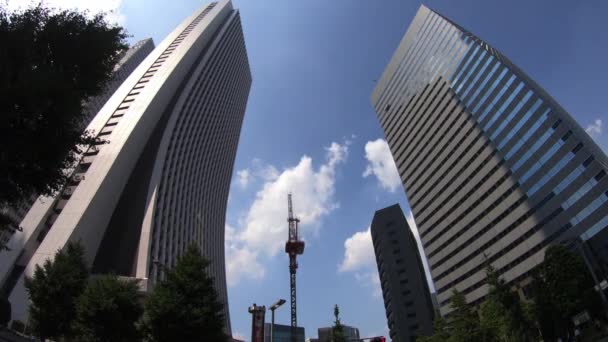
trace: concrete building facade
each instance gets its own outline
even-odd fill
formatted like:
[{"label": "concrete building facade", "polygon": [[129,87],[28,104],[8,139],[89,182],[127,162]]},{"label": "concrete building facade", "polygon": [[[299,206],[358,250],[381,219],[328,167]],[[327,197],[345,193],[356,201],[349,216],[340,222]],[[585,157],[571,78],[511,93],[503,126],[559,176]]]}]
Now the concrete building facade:
[{"label": "concrete building facade", "polygon": [[420,254],[415,238],[399,205],[395,204],[375,212],[371,226],[371,233],[377,264],[387,318],[387,323],[391,340],[397,342],[406,342],[415,341],[416,336],[428,336],[432,334],[434,311],[432,300]]},{"label": "concrete building facade", "polygon": [[438,13],[421,6],[373,92],[371,99],[396,163],[415,218],[430,266],[442,314],[450,313],[448,301],[454,288],[464,293],[469,303],[480,304],[489,290],[485,283],[484,260],[489,260],[507,282],[519,285],[543,259],[545,248],[550,244],[603,230],[608,224],[608,162],[605,154],[567,112],[536,83],[498,51],[482,40]]},{"label": "concrete building facade", "polygon": [[22,221],[23,231],[14,234],[9,243],[11,250],[3,256],[0,266],[0,278],[8,290],[13,307],[13,318],[25,321],[27,300],[22,278],[33,275],[34,267],[49,258],[71,241],[78,241],[84,246],[87,260],[94,274],[113,272],[119,275],[140,279],[144,290],[163,277],[162,269],[174,267],[177,259],[191,243],[197,244],[210,262],[209,270],[226,311],[226,331],[230,333],[224,258],[224,234],[226,206],[232,170],[251,82],[251,77],[239,13],[228,0],[224,0],[202,7],[178,26],[130,75],[101,109],[88,126],[103,141],[87,149],[74,172],[70,183],[56,198],[40,198]]}]

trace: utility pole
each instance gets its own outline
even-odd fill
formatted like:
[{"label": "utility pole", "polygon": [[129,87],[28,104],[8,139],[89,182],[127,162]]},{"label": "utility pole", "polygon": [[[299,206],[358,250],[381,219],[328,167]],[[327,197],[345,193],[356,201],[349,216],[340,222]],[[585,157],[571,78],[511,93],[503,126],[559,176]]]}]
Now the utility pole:
[{"label": "utility pole", "polygon": [[288,194],[288,240],[285,246],[285,251],[289,256],[290,284],[291,316],[291,333],[292,341],[296,341],[297,315],[297,306],[296,283],[296,273],[298,266],[297,259],[297,255],[301,255],[304,251],[305,243],[299,239],[298,230],[299,219],[293,215],[292,195]]}]

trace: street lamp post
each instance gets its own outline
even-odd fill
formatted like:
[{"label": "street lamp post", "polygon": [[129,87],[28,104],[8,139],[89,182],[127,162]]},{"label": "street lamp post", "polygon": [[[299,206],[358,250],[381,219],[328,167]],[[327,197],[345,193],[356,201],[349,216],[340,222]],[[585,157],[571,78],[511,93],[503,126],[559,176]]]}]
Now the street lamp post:
[{"label": "street lamp post", "polygon": [[271,314],[271,321],[270,338],[270,342],[274,342],[274,326],[275,314],[275,310],[285,303],[287,301],[283,299],[279,299],[277,302],[270,306]]}]

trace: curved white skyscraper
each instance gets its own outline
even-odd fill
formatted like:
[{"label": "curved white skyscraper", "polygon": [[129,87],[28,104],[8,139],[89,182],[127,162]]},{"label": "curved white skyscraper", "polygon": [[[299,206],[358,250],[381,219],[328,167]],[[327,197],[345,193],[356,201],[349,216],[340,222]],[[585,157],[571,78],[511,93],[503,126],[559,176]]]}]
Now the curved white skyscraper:
[{"label": "curved white skyscraper", "polygon": [[24,319],[27,311],[27,296],[23,284],[23,277],[32,275],[36,265],[51,257],[69,241],[81,241],[93,273],[112,273],[142,279],[145,286],[162,277],[160,268],[174,266],[177,259],[191,243],[196,243],[211,262],[210,271],[226,310],[226,331],[230,333],[224,262],[224,233],[226,206],[233,165],[251,82],[251,77],[239,15],[228,0],[203,7],[177,27],[138,67],[101,109],[89,126],[104,142],[87,150],[75,171],[69,186],[56,198],[40,198],[22,221],[23,231],[14,235],[8,245],[11,251],[3,254],[0,264],[0,277],[13,305],[13,319]]}]

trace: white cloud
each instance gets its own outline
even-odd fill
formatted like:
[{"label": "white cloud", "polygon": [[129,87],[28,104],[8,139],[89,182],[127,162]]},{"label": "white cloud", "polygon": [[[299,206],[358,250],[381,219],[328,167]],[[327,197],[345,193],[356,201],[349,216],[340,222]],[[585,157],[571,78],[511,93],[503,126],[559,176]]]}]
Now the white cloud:
[{"label": "white cloud", "polygon": [[368,227],[365,231],[357,232],[347,239],[344,243],[345,252],[343,261],[337,269],[341,272],[354,272],[355,279],[362,285],[371,289],[371,292],[374,297],[380,297],[382,293],[380,283],[372,241],[370,228]]},{"label": "white cloud", "polygon": [[598,136],[602,134],[603,123],[601,119],[596,119],[594,122],[586,127],[586,132],[592,136]]},{"label": "white cloud", "polygon": [[318,232],[320,220],[340,205],[334,200],[336,168],[347,159],[348,151],[348,142],[341,144],[334,142],[326,149],[325,162],[315,169],[311,158],[305,155],[300,160],[297,165],[287,168],[280,172],[273,165],[264,165],[262,161],[255,159],[250,173],[264,182],[243,219],[238,221],[241,228],[237,231],[232,227],[226,225],[226,261],[229,286],[235,286],[242,278],[261,279],[265,273],[264,267],[260,260],[274,256],[282,250],[287,237],[287,194],[293,192],[294,212],[300,219],[300,235],[303,239]]},{"label": "white cloud", "polygon": [[375,256],[372,243],[370,229],[368,226],[368,229],[364,231],[355,233],[344,242],[345,252],[344,259],[339,268],[339,272],[354,271],[376,265],[375,264]]},{"label": "white cloud", "polygon": [[326,162],[315,171],[310,157],[304,155],[297,165],[286,169],[273,179],[265,182],[261,190],[257,193],[254,201],[249,210],[245,220],[246,225],[239,237],[255,250],[261,251],[270,256],[276,255],[283,247],[287,234],[286,218],[287,214],[287,193],[293,193],[294,207],[295,214],[300,218],[300,231],[303,236],[317,231],[320,219],[336,208],[338,204],[333,199],[336,166],[346,159],[348,152],[348,145],[333,142],[326,150]]},{"label": "white cloud", "polygon": [[[370,228],[365,231],[357,232],[345,240],[344,247],[345,249],[343,262],[337,267],[340,272],[354,272],[354,276],[361,284],[372,288],[374,296],[379,296],[381,292],[374,251]],[[405,214],[406,219],[411,229],[416,240],[423,264],[429,286],[433,292],[434,287],[431,281],[430,271],[427,260],[424,253],[418,230],[411,211],[407,211]]]},{"label": "white cloud", "polygon": [[[100,12],[107,12],[107,18],[109,22],[124,25],[126,18],[120,11],[122,0],[42,0],[42,3],[48,7],[59,9],[74,9],[80,11],[88,11],[92,14],[96,14]],[[41,1],[35,0],[30,1],[26,0],[5,0],[0,3],[5,3],[10,11],[27,8],[31,6],[35,6]]]},{"label": "white cloud", "polygon": [[251,177],[249,169],[245,169],[237,171],[237,182],[239,186],[243,189],[246,189],[249,183]]},{"label": "white cloud", "polygon": [[235,229],[226,224],[225,233],[226,259],[227,286],[235,286],[242,278],[255,279],[260,279],[264,277],[265,273],[265,269],[257,260],[257,253],[251,250],[239,240],[235,233]]},{"label": "white cloud", "polygon": [[401,181],[392,155],[389,147],[386,141],[382,139],[378,139],[374,141],[368,141],[365,146],[366,158],[368,162],[365,172],[363,173],[363,177],[367,177],[373,174],[377,178],[381,186],[388,191],[393,192],[397,190],[401,184]]}]

